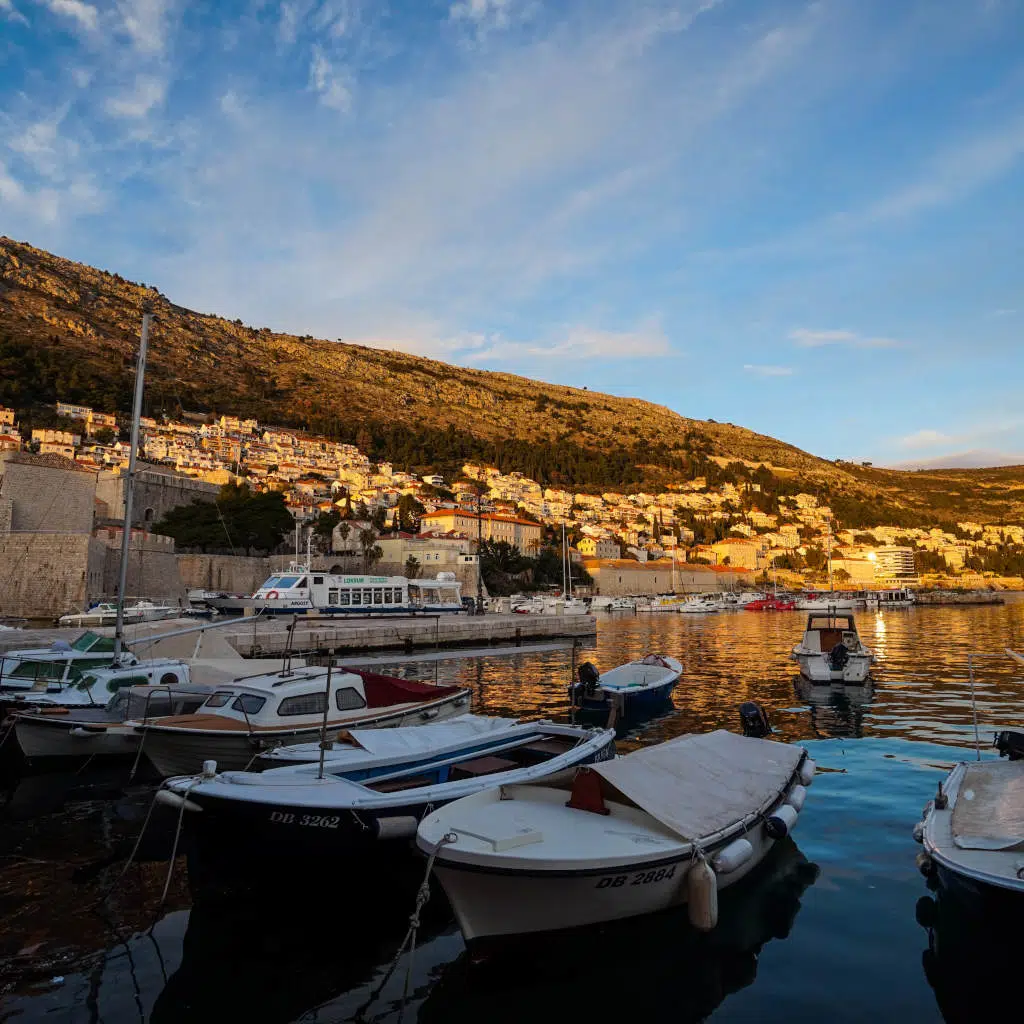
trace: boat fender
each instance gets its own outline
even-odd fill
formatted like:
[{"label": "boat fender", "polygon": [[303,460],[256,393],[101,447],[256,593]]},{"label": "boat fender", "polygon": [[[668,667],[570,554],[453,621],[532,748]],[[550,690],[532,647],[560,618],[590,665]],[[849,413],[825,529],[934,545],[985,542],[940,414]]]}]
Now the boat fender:
[{"label": "boat fender", "polygon": [[912,832],[912,836],[915,842],[922,844],[924,837],[924,822],[919,820],[913,827]]},{"label": "boat fender", "polygon": [[692,926],[700,931],[708,932],[715,928],[718,920],[718,890],[715,872],[702,855],[690,868],[687,874],[687,895],[689,920]]},{"label": "boat fender", "polygon": [[780,840],[786,837],[795,826],[798,816],[797,810],[788,804],[781,804],[774,813],[765,819],[765,830],[769,837],[776,840]]},{"label": "boat fender", "polygon": [[417,833],[418,821],[414,816],[402,816],[378,817],[375,822],[377,839],[388,840],[411,838]]},{"label": "boat fender", "polygon": [[200,805],[176,793],[166,789],[162,789],[157,791],[155,798],[157,802],[169,807],[180,810],[183,805],[185,810],[196,812],[204,810]]},{"label": "boat fender", "polygon": [[787,803],[797,811],[801,811],[807,796],[807,789],[802,785],[796,785],[790,791],[787,797]]},{"label": "boat fender", "polygon": [[718,852],[712,860],[712,867],[717,874],[728,874],[733,872],[750,860],[754,852],[752,844],[746,838],[740,838],[730,843]]},{"label": "boat fender", "polygon": [[921,874],[926,878],[931,878],[935,870],[934,863],[930,855],[923,851],[920,851],[915,860],[916,865]]},{"label": "boat fender", "polygon": [[806,758],[800,768],[799,773],[800,782],[805,786],[811,786],[816,770],[816,764],[811,758]]}]

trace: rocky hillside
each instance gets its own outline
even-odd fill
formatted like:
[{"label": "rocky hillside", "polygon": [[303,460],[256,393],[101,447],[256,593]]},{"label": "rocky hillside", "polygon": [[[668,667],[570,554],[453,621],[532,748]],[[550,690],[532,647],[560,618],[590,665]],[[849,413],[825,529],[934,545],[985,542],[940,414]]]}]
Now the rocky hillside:
[{"label": "rocky hillside", "polygon": [[[655,485],[684,477],[709,456],[765,463],[823,493],[929,510],[947,490],[943,473],[909,474],[837,466],[775,439],[729,424],[690,419],[653,403],[538,382],[508,374],[461,368],[412,355],[274,332],[179,307],[157,291],[126,280],[119,275],[79,264],[0,236],[0,400],[21,409],[61,399],[126,411],[131,399],[130,383],[141,313],[145,304],[155,313],[147,375],[148,412],[206,411],[253,415],[263,422],[299,427],[350,440],[403,462],[425,464],[468,457],[493,457],[546,480],[592,486]],[[966,493],[941,518],[970,511],[986,519],[999,518],[1019,503],[1022,474],[1000,470],[1000,481],[988,482],[980,505]],[[954,476],[968,492],[979,475],[959,470]]]}]

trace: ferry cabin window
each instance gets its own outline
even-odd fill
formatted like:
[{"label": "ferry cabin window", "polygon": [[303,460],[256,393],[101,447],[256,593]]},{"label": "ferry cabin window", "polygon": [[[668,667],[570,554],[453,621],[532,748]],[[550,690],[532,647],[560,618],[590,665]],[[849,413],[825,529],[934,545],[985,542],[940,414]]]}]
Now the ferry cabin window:
[{"label": "ferry cabin window", "polygon": [[283,717],[299,715],[322,714],[325,706],[325,695],[321,690],[315,693],[299,695],[285,698],[281,701],[277,713]]},{"label": "ferry cabin window", "polygon": [[362,591],[363,595],[363,605],[369,605],[373,603],[373,590],[368,588]]},{"label": "ferry cabin window", "polygon": [[410,584],[408,590],[410,603],[415,604],[420,604],[420,587]]},{"label": "ferry cabin window", "polygon": [[328,604],[333,606],[338,604],[339,600],[339,588],[330,588],[328,591]]},{"label": "ferry cabin window", "polygon": [[313,578],[314,585],[323,585],[324,581],[324,577],[318,576]]},{"label": "ferry cabin window", "polygon": [[[351,605],[361,605],[361,591],[357,589],[351,590]],[[346,603],[348,593],[342,595],[343,598],[342,603]]]},{"label": "ferry cabin window", "polygon": [[266,702],[266,698],[253,695],[239,695],[231,704],[232,709],[242,712],[247,715],[255,715],[261,710]]},{"label": "ferry cabin window", "polygon": [[344,711],[353,710],[365,707],[365,701],[361,694],[354,688],[350,687],[339,688],[336,693],[336,704],[339,711]]},{"label": "ferry cabin window", "polygon": [[209,697],[205,703],[205,707],[223,707],[229,702],[233,694],[229,692],[216,692]]},{"label": "ferry cabin window", "polygon": [[338,603],[341,606],[349,606],[351,603],[351,592],[347,590],[340,591]]},{"label": "ferry cabin window", "polygon": [[375,588],[373,592],[374,594],[374,605],[380,605],[384,603],[383,598],[383,592],[382,588]]},{"label": "ferry cabin window", "polygon": [[296,576],[282,576],[272,580],[267,589],[289,589],[298,586],[303,587],[307,584],[305,578],[300,578]]}]

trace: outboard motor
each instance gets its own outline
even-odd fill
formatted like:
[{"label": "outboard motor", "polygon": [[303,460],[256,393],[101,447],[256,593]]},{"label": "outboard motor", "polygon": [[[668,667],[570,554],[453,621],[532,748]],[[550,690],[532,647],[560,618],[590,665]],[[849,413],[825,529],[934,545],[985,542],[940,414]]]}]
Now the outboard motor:
[{"label": "outboard motor", "polygon": [[739,707],[739,713],[744,737],[763,738],[771,735],[773,731],[766,711],[763,706],[756,702],[743,702]]},{"label": "outboard motor", "polygon": [[1016,731],[1000,731],[995,736],[993,746],[998,750],[1000,757],[1007,757],[1011,761],[1024,760],[1024,733]]},{"label": "outboard motor", "polygon": [[840,641],[831,650],[828,657],[830,668],[835,671],[842,671],[846,666],[849,660],[850,655],[848,649],[844,643]]},{"label": "outboard motor", "polygon": [[573,703],[578,703],[585,697],[592,697],[600,681],[600,673],[596,666],[589,662],[583,662],[577,669],[577,682],[570,687],[570,698]]}]

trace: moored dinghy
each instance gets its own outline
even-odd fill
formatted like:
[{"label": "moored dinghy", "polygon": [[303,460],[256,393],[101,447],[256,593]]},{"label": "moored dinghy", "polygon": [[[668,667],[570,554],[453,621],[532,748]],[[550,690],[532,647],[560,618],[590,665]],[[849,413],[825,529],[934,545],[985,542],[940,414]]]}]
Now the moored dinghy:
[{"label": "moored dinghy", "polygon": [[619,714],[626,715],[659,708],[667,701],[682,672],[682,664],[674,658],[658,655],[649,655],[641,659],[624,664],[601,674],[591,662],[584,662],[577,670],[578,681],[570,687],[570,701],[585,710],[608,711],[614,706]]},{"label": "moored dinghy", "polygon": [[614,756],[614,731],[560,725],[548,722],[524,723],[468,717],[437,725],[384,730],[351,730],[346,742],[324,752],[324,763],[298,764],[257,773],[232,771],[217,773],[215,765],[207,765],[203,774],[169,779],[160,794],[161,802],[200,812],[188,816],[204,849],[215,852],[241,842],[247,847],[292,852],[358,853],[377,847],[380,840],[411,839],[421,818],[430,809],[485,789],[542,778]]},{"label": "moored dinghy", "polygon": [[646,914],[688,902],[692,922],[700,928],[713,928],[717,917],[717,892],[744,877],[795,824],[815,769],[804,748],[717,731],[711,734],[686,736],[561,778],[532,785],[503,786],[456,802],[424,818],[416,837],[421,850],[434,858],[434,869],[449,898],[467,943],[476,946],[533,933],[557,931]]}]

